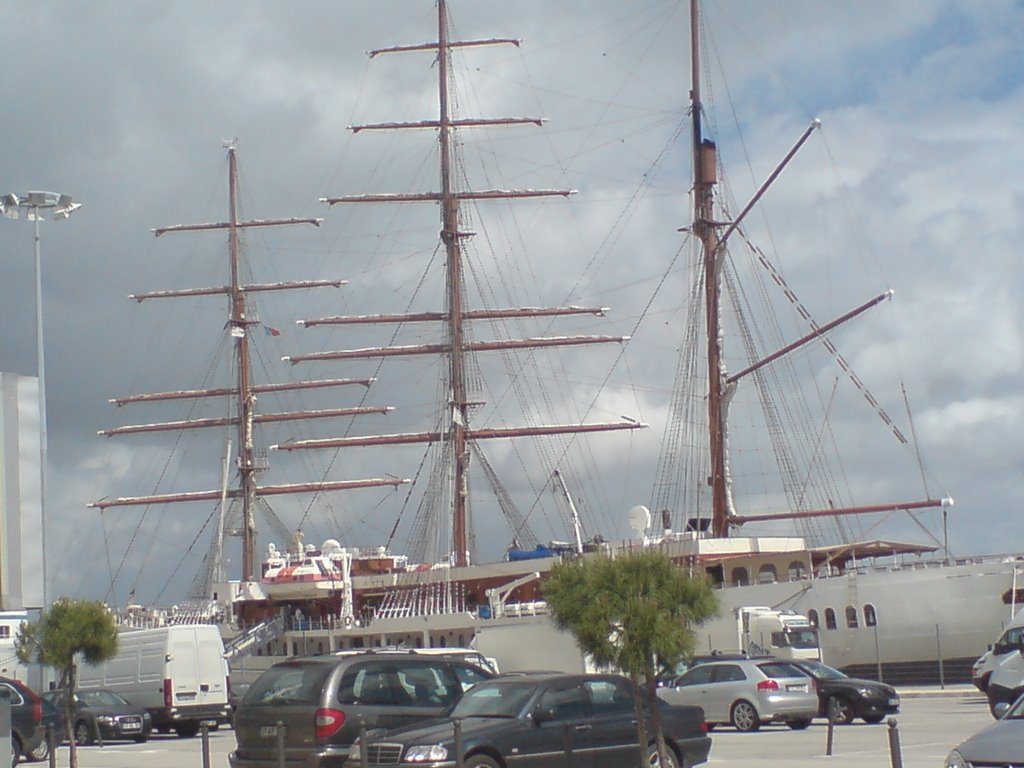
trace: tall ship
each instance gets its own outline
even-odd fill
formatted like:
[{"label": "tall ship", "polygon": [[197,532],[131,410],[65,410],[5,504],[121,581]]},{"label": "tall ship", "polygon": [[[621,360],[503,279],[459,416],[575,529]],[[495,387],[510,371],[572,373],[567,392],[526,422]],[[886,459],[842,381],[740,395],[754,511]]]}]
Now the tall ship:
[{"label": "tall ship", "polygon": [[[321,198],[325,205],[395,208],[432,207],[439,212],[439,233],[431,261],[441,266],[403,312],[311,317],[299,321],[306,328],[341,329],[335,337],[360,339],[386,328],[390,343],[285,355],[285,361],[302,370],[330,364],[357,367],[436,359],[436,416],[422,430],[382,434],[353,429],[356,418],[387,412],[387,405],[269,413],[256,406],[277,392],[373,385],[375,378],[304,380],[282,385],[256,382],[248,343],[262,326],[248,301],[264,292],[339,286],[339,280],[245,284],[239,233],[256,228],[320,223],[320,219],[244,220],[238,216],[236,150],[229,146],[229,216],[227,222],[162,228],[155,233],[207,230],[227,234],[230,282],[224,287],[138,294],[136,300],[203,295],[227,297],[230,313],[225,328],[235,375],[230,387],[125,397],[118,404],[220,397],[233,405],[228,417],[113,428],[106,435],[221,428],[234,433],[221,489],[105,499],[93,503],[98,508],[196,502],[218,510],[207,564],[189,603],[171,611],[128,605],[125,623],[220,620],[234,665],[253,670],[285,656],[359,648],[473,646],[480,634],[550,625],[542,595],[543,576],[561,558],[656,547],[692,573],[708,575],[719,588],[722,618],[698,630],[698,648],[710,651],[728,644],[742,606],[763,606],[805,614],[816,627],[824,659],[835,667],[892,681],[966,679],[970,664],[1017,606],[1016,556],[957,558],[934,536],[925,544],[879,537],[877,526],[899,517],[921,526],[925,510],[947,511],[953,500],[934,492],[888,499],[887,460],[879,458],[876,477],[846,477],[840,454],[871,450],[862,441],[866,428],[845,439],[840,427],[871,423],[896,450],[916,458],[914,431],[899,427],[840,351],[840,331],[893,296],[887,289],[864,298],[834,319],[818,322],[748,227],[751,213],[820,125],[809,125],[745,204],[730,201],[710,116],[703,99],[700,8],[691,1],[690,155],[692,168],[691,209],[678,254],[666,255],[681,303],[677,322],[679,356],[651,496],[627,511],[628,539],[600,536],[580,508],[588,495],[587,478],[571,471],[566,457],[586,441],[616,441],[646,426],[638,417],[606,422],[588,419],[546,420],[540,408],[555,385],[540,380],[539,395],[526,394],[526,363],[557,349],[631,345],[630,335],[551,333],[556,323],[603,317],[610,310],[597,306],[501,306],[488,276],[502,276],[501,261],[482,262],[473,247],[491,203],[565,198],[572,190],[486,188],[468,175],[459,137],[472,131],[527,131],[544,123],[540,117],[468,117],[457,114],[454,59],[485,47],[521,44],[511,38],[459,39],[453,36],[446,0],[437,0],[436,40],[370,51],[371,58],[394,54],[419,56],[436,68],[438,114],[421,120],[352,125],[355,134],[425,132],[433,137],[440,177],[435,191],[366,193]],[[270,523],[277,541],[258,543],[256,515],[275,496],[308,495],[307,520],[327,493],[378,487],[418,489],[405,548],[395,545],[397,521],[378,546],[353,546],[343,531],[311,541],[305,525],[291,531]],[[349,455],[376,447],[397,463],[411,445],[423,450],[411,475],[271,485],[257,481],[274,455]],[[533,474],[530,484],[551,494],[567,535],[542,542],[532,515],[503,484],[487,451],[529,440],[545,446],[528,455],[519,447],[501,448]],[[477,531],[493,531],[492,521],[474,521],[473,506],[485,486],[493,500],[477,506],[504,518],[508,530],[505,560],[479,563],[474,542]],[[349,425],[341,435],[260,442],[274,424],[332,420]],[[509,405],[483,399],[488,355],[502,359]],[[224,540],[233,534],[241,538],[241,578],[229,579],[224,566]],[[753,442],[753,460],[740,449]]]}]

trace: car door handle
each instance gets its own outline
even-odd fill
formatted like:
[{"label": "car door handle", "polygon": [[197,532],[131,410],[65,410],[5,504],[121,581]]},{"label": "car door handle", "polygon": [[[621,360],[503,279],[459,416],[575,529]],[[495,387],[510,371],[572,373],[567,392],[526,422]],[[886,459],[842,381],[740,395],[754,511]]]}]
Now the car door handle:
[{"label": "car door handle", "polygon": [[593,727],[589,724],[581,724],[574,726],[574,730],[578,732],[583,732],[590,731]]}]

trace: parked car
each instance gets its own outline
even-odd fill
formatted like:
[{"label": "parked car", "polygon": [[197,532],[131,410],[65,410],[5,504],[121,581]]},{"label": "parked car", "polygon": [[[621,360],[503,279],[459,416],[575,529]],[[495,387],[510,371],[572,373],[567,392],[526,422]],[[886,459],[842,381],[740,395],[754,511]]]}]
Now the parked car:
[{"label": "parked car", "polygon": [[43,707],[41,698],[29,687],[20,681],[13,679],[0,677],[0,698],[9,701],[11,705],[11,741],[12,763],[16,765],[22,757],[31,758],[33,751],[38,749],[45,739],[45,723],[43,719]]},{"label": "parked car", "polygon": [[[473,687],[440,719],[387,732],[369,734],[365,744],[354,745],[346,767],[358,768],[364,755],[369,766],[421,766],[425,763],[453,765],[456,760],[455,718],[461,723],[462,764],[467,768],[496,768],[502,765],[535,766],[566,768],[570,765],[598,765],[602,768],[633,768],[640,763],[632,681],[619,675],[592,674],[535,673],[524,675],[501,676]],[[674,706],[655,698],[654,705],[659,707],[669,753],[669,768],[697,765],[707,760],[711,745],[699,707]],[[647,747],[653,761],[654,745]]]},{"label": "parked car", "polygon": [[805,660],[792,660],[791,664],[800,669],[815,680],[819,699],[819,715],[830,718],[836,724],[850,724],[857,716],[870,724],[881,722],[886,715],[899,713],[900,700],[897,691],[890,686],[879,682],[851,677],[819,661]]},{"label": "parked car", "polygon": [[436,717],[459,699],[468,687],[493,677],[492,671],[455,658],[422,654],[368,651],[337,656],[322,656],[292,659],[274,665],[253,682],[235,711],[234,724],[237,749],[228,756],[232,768],[278,766],[278,722],[284,725],[285,758],[290,768],[324,768],[341,766],[358,734],[360,718],[367,728],[394,728]]},{"label": "parked car", "polygon": [[[75,690],[73,709],[73,731],[76,744],[88,745],[100,740],[131,740],[141,743],[147,741],[152,731],[153,725],[151,716],[146,709],[132,704],[115,692],[105,689]],[[43,693],[43,697],[63,712],[65,708],[63,689]]]},{"label": "parked car", "polygon": [[709,661],[695,666],[675,680],[675,686],[658,688],[658,695],[669,703],[702,706],[709,729],[719,724],[731,724],[739,731],[756,731],[765,722],[784,722],[794,730],[806,728],[818,713],[819,704],[815,681],[789,662],[763,658],[759,659],[734,659],[723,661]]},{"label": "parked car", "polygon": [[995,708],[999,718],[996,722],[975,734],[952,750],[946,758],[943,768],[971,768],[975,766],[1011,766],[1024,765],[1024,695],[1010,705],[1003,703],[997,704]]},{"label": "parked car", "polygon": [[[44,734],[48,730],[52,732],[52,743],[57,746],[63,741],[66,735],[66,729],[62,712],[44,697],[40,697],[41,703],[42,724],[44,728]],[[51,748],[51,742],[44,738],[37,747],[25,753],[26,759],[33,762],[45,761],[49,756]]]}]

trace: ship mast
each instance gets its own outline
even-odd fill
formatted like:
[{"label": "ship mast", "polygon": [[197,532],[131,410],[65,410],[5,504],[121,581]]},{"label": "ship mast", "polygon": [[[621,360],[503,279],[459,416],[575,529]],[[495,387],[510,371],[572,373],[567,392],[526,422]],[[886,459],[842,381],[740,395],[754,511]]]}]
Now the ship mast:
[{"label": "ship mast", "polygon": [[110,401],[119,405],[154,401],[229,396],[235,399],[235,416],[231,418],[201,419],[125,426],[99,431],[106,436],[226,426],[234,426],[237,431],[238,452],[236,458],[239,481],[238,487],[230,490],[175,493],[99,500],[87,506],[100,509],[191,501],[215,501],[229,498],[241,501],[242,579],[251,582],[256,576],[256,539],[255,510],[257,498],[263,496],[398,485],[409,481],[395,478],[307,483],[260,487],[256,476],[267,468],[266,461],[257,456],[254,438],[254,426],[260,423],[389,412],[390,408],[375,407],[304,411],[273,414],[257,414],[257,393],[297,390],[358,384],[369,386],[371,379],[334,379],[258,386],[252,382],[249,342],[250,330],[260,323],[249,314],[246,297],[251,292],[322,287],[337,287],[346,283],[339,280],[316,280],[247,285],[241,282],[242,253],[240,243],[240,230],[252,227],[270,227],[304,224],[320,225],[320,218],[295,218],[242,221],[238,219],[238,169],[235,145],[228,144],[228,221],[210,224],[177,225],[153,230],[157,237],[168,232],[228,231],[229,281],[228,286],[135,294],[128,297],[140,302],[150,298],[226,295],[229,302],[228,331],[234,342],[236,381],[234,389],[186,390],[120,398]]},{"label": "ship mast", "polygon": [[[781,357],[812,342],[821,341],[846,371],[847,367],[825,334],[893,296],[891,290],[879,295],[828,323],[820,326],[811,321],[812,329],[808,334],[751,364],[736,374],[728,375],[722,347],[721,298],[722,274],[726,242],[814,131],[820,126],[820,121],[814,120],[732,221],[716,221],[714,213],[714,188],[717,182],[717,149],[715,143],[703,137],[702,120],[699,0],[690,0],[692,154],[694,194],[693,232],[701,242],[703,269],[707,355],[707,405],[709,460],[708,483],[711,489],[711,534],[715,537],[727,537],[731,528],[750,522],[866,514],[897,510],[909,511],[948,506],[954,503],[948,497],[882,504],[797,510],[767,515],[740,515],[733,507],[729,476],[727,441],[727,417],[729,398],[740,380]],[[877,408],[884,423],[891,425],[890,418]],[[896,437],[905,443],[902,433],[893,427]],[[726,228],[719,235],[718,227]]]},{"label": "ship mast", "polygon": [[372,348],[287,357],[293,363],[321,360],[388,357],[402,355],[444,354],[447,358],[448,423],[444,432],[287,442],[275,447],[284,450],[445,441],[452,447],[452,560],[456,566],[466,566],[470,560],[468,533],[469,443],[478,439],[532,435],[579,434],[586,432],[641,428],[646,426],[637,422],[481,430],[472,428],[472,404],[469,400],[465,369],[466,354],[477,351],[523,349],[626,341],[628,337],[602,336],[537,338],[487,342],[467,342],[464,323],[479,318],[500,319],[576,314],[604,315],[605,308],[519,308],[479,311],[464,307],[462,240],[474,234],[460,229],[459,203],[467,201],[564,196],[572,194],[572,190],[458,190],[453,179],[455,130],[463,128],[533,124],[542,125],[541,118],[452,118],[449,88],[451,51],[456,48],[508,44],[519,46],[518,40],[504,38],[464,41],[449,40],[446,0],[438,0],[437,42],[372,50],[369,55],[417,51],[437,52],[439,119],[405,123],[396,122],[354,126],[350,130],[436,129],[438,136],[440,160],[440,191],[417,194],[384,194],[323,198],[325,204],[380,202],[434,202],[440,204],[441,238],[446,254],[445,312],[413,315],[350,317],[305,321],[309,324],[335,324],[442,321],[447,334],[443,344]]},{"label": "ship mast", "polygon": [[691,0],[691,100],[694,188],[694,212],[693,231],[702,243],[707,345],[708,395],[707,400],[710,459],[710,474],[708,479],[712,492],[712,509],[711,528],[713,536],[720,537],[728,535],[728,492],[726,482],[726,460],[724,404],[726,388],[726,376],[720,343],[721,252],[713,212],[717,161],[715,144],[702,136],[699,31],[699,0]]}]

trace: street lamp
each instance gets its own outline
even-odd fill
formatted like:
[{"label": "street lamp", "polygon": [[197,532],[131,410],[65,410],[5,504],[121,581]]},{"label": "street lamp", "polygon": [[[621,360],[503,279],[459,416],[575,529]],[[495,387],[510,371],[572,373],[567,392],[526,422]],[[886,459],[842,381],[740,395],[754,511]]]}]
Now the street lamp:
[{"label": "street lamp", "polygon": [[48,211],[55,220],[65,219],[82,205],[66,194],[43,191],[30,191],[23,195],[9,194],[0,197],[0,215],[16,220],[23,209],[26,213],[26,218],[35,223],[35,306],[40,436],[40,508],[42,572],[42,609],[48,608],[48,577],[46,543],[47,538],[46,511],[47,443],[45,373],[43,346],[41,258],[40,245],[40,221]]}]

